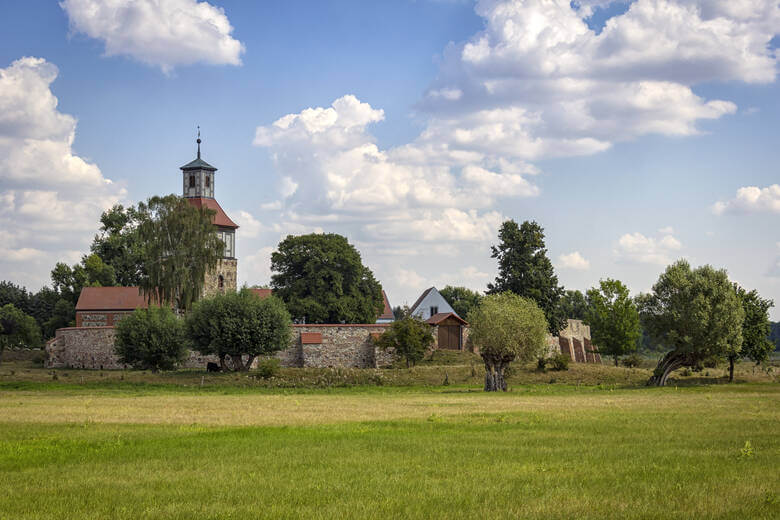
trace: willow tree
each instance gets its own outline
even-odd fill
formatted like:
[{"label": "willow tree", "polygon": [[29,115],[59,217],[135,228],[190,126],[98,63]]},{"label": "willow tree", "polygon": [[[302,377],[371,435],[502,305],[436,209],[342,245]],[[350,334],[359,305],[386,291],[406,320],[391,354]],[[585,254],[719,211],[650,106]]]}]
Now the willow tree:
[{"label": "willow tree", "polygon": [[533,300],[521,297],[509,292],[485,296],[479,306],[469,312],[468,319],[470,326],[470,341],[477,347],[485,365],[486,372],[484,391],[506,391],[507,387],[504,377],[505,368],[513,361],[527,362],[542,356],[546,348],[546,338],[548,326],[544,313]]},{"label": "willow tree", "polygon": [[140,222],[138,232],[142,247],[144,270],[140,279],[140,288],[148,301],[174,305],[178,310],[187,311],[203,292],[205,273],[215,268],[225,246],[218,237],[212,224],[214,211],[190,205],[186,199],[173,195],[163,197],[154,196],[145,203],[139,203]]},{"label": "willow tree", "polygon": [[708,358],[724,359],[740,351],[743,341],[742,330],[744,313],[741,301],[724,270],[717,270],[708,265],[692,269],[688,261],[680,260],[668,267],[653,287],[651,294],[641,295],[638,299],[641,319],[645,329],[653,339],[671,349],[659,362],[648,384],[664,386],[669,376],[674,370],[684,367],[698,367]]}]

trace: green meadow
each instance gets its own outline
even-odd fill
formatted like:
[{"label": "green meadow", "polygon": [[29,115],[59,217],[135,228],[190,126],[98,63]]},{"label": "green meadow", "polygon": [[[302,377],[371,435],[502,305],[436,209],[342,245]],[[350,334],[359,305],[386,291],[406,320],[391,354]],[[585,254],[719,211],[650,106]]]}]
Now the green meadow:
[{"label": "green meadow", "polygon": [[507,394],[486,394],[465,380],[452,385],[364,386],[297,389],[253,387],[226,375],[220,384],[197,384],[202,375],[146,376],[179,378],[179,384],[163,381],[144,385],[138,373],[109,373],[79,384],[79,371],[52,381],[51,372],[40,369],[0,376],[0,519],[39,519],[454,518],[779,518],[780,510],[780,387],[777,383],[701,384],[663,388],[609,385],[515,383]]}]

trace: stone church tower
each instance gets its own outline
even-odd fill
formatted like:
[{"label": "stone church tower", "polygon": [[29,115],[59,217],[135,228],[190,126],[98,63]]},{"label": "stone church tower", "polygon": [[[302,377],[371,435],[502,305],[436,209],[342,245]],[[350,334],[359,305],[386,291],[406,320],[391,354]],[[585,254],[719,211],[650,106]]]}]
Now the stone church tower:
[{"label": "stone church tower", "polygon": [[217,169],[201,159],[200,143],[201,145],[200,132],[198,132],[197,145],[197,158],[181,167],[183,180],[183,196],[193,205],[199,208],[205,207],[216,212],[213,219],[217,234],[224,243],[225,247],[222,257],[218,262],[215,270],[206,274],[204,286],[204,296],[210,296],[218,292],[237,291],[237,267],[235,235],[238,227],[226,214],[214,197],[215,189],[215,174]]}]

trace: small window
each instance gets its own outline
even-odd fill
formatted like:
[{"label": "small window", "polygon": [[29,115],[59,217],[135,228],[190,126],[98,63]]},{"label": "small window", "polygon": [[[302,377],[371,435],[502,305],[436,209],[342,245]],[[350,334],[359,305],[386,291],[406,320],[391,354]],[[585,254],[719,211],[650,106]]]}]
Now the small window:
[{"label": "small window", "polygon": [[218,288],[223,289],[224,287],[224,277],[221,275],[219,275],[218,280]]},{"label": "small window", "polygon": [[206,176],[205,181],[205,187],[208,188],[211,186],[210,180],[210,176]]},{"label": "small window", "polygon": [[438,313],[438,307],[436,306],[431,306],[430,309],[430,315],[432,316]]},{"label": "small window", "polygon": [[190,175],[189,180],[189,186],[190,188],[194,188],[195,186],[195,177],[194,175]]}]

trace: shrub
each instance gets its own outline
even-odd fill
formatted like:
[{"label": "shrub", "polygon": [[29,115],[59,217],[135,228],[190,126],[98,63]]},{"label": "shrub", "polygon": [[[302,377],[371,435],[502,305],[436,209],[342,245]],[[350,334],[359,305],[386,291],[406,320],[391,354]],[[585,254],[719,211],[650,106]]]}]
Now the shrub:
[{"label": "shrub", "polygon": [[186,340],[182,322],[169,307],[151,307],[147,309],[138,309],[121,320],[116,326],[115,349],[121,363],[129,364],[138,369],[149,369],[153,371],[173,369],[186,355]]},{"label": "shrub", "polygon": [[222,294],[196,302],[186,321],[186,333],[194,349],[205,355],[215,355],[219,357],[222,368],[227,369],[225,360],[228,355],[235,371],[248,371],[256,356],[267,356],[289,347],[292,332],[290,315],[282,301],[273,296],[262,300],[248,289],[243,289],[239,292]]},{"label": "shrub", "polygon": [[401,320],[395,321],[376,341],[377,346],[385,350],[392,349],[397,357],[401,357],[405,359],[408,368],[423,359],[426,352],[433,343],[434,339],[429,325],[418,318],[408,317]]},{"label": "shrub", "polygon": [[642,356],[637,353],[632,354],[627,356],[622,359],[621,362],[624,366],[630,368],[634,368],[641,365],[643,361]]},{"label": "shrub", "polygon": [[40,330],[34,318],[24,313],[10,303],[0,307],[0,357],[5,348],[32,347],[38,347],[41,341]]},{"label": "shrub", "polygon": [[548,359],[544,357],[541,357],[537,359],[537,370],[540,372],[545,372],[548,361]]},{"label": "shrub", "polygon": [[552,370],[557,371],[564,371],[569,369],[569,364],[570,360],[569,357],[561,353],[557,353],[549,359],[549,364]]},{"label": "shrub", "polygon": [[279,359],[275,358],[267,358],[261,360],[258,362],[256,371],[258,376],[264,379],[269,379],[278,375],[280,367],[280,363]]}]

